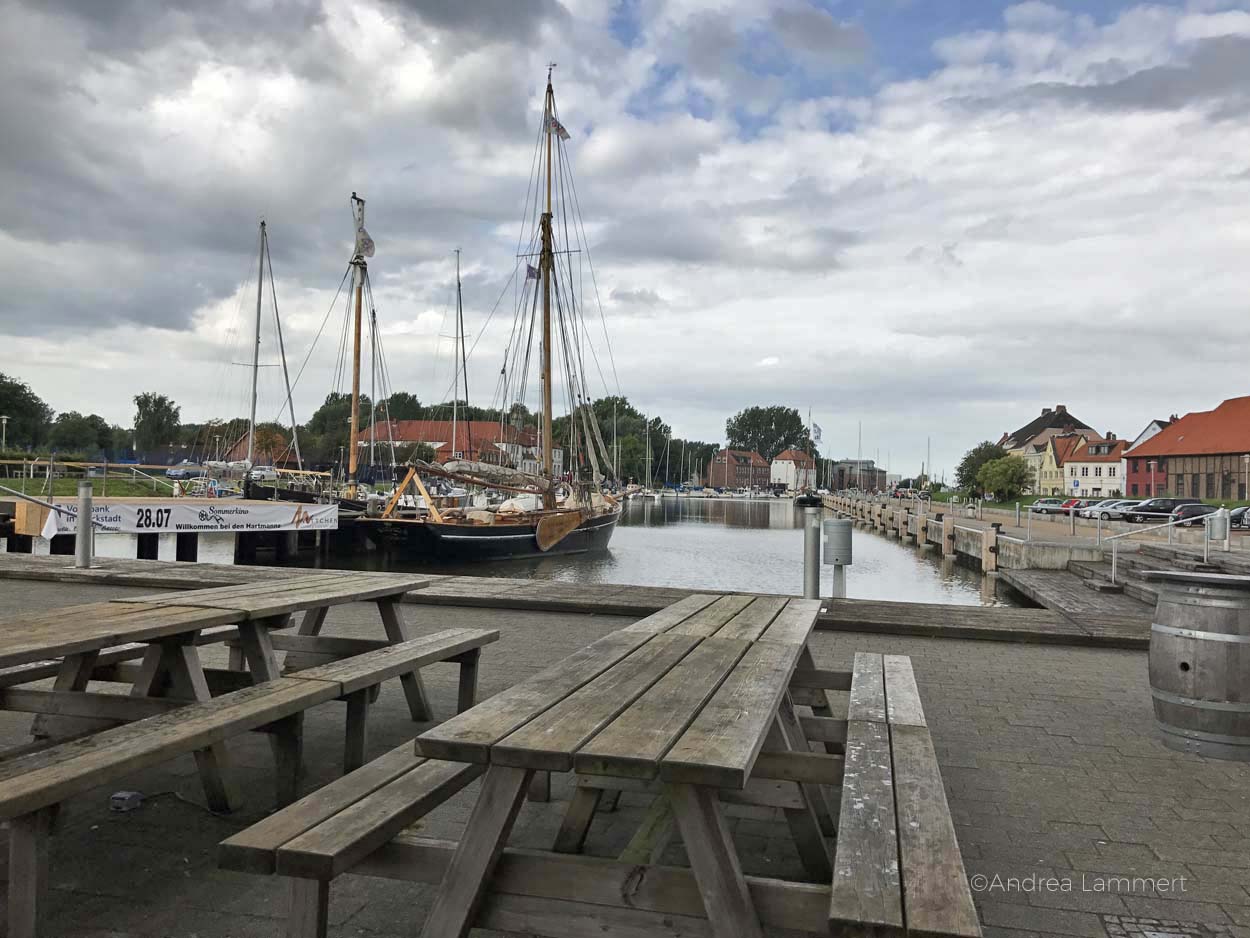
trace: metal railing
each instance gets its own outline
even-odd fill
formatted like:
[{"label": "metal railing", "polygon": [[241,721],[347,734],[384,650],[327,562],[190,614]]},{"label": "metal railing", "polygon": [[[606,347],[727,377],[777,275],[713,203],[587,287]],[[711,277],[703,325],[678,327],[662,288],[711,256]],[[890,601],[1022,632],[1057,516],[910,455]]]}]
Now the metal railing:
[{"label": "metal railing", "polygon": [[[1194,518],[1181,518],[1158,524],[1148,526],[1144,528],[1127,531],[1105,538],[1103,543],[1111,542],[1112,546],[1112,552],[1110,578],[1111,585],[1115,585],[1116,580],[1119,540],[1145,534],[1154,531],[1168,529],[1168,545],[1173,543],[1172,536],[1174,528],[1184,525],[1190,526],[1194,525]],[[1204,552],[1203,558],[1206,563],[1209,559],[1211,536],[1211,522],[1218,513],[1214,512],[1202,516],[1204,532],[1203,544]],[[1232,529],[1226,528],[1226,536],[1225,543],[1227,543],[1227,533]]]}]

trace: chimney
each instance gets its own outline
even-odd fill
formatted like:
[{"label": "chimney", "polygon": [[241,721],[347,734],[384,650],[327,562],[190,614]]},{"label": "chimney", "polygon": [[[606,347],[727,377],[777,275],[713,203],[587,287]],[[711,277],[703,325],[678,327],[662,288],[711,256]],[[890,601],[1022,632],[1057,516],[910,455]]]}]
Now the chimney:
[{"label": "chimney", "polygon": [[1055,405],[1055,413],[1066,414],[1067,412],[1066,405],[1060,404]]},{"label": "chimney", "polygon": [[1051,408],[1047,407],[1042,409],[1041,415],[1046,416],[1052,413]]},{"label": "chimney", "polygon": [[1109,431],[1106,435],[1106,440],[1114,442],[1117,438],[1115,434]]}]

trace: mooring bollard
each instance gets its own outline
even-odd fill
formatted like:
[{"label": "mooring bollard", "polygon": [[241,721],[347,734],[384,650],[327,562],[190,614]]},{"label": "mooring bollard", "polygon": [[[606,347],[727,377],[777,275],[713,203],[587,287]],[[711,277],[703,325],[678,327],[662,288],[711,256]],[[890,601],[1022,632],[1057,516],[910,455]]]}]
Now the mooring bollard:
[{"label": "mooring bollard", "polygon": [[1021,503],[1016,501],[1015,508],[1015,525],[1017,528],[1020,526],[1021,514]]},{"label": "mooring bollard", "polygon": [[92,484],[86,480],[78,484],[77,508],[78,512],[75,539],[75,568],[90,568],[93,554],[92,494]]},{"label": "mooring bollard", "polygon": [[823,524],[825,542],[823,559],[825,564],[833,566],[832,598],[846,599],[846,589],[845,566],[852,562],[852,547],[853,525],[848,519],[826,519]]},{"label": "mooring bollard", "polygon": [[804,509],[804,557],[803,570],[805,599],[819,599],[820,533],[819,499],[814,496],[804,495],[795,499],[795,506]]},{"label": "mooring bollard", "polygon": [[1076,532],[1076,508],[1075,506],[1069,509],[1070,527],[1070,534],[1075,536]]}]

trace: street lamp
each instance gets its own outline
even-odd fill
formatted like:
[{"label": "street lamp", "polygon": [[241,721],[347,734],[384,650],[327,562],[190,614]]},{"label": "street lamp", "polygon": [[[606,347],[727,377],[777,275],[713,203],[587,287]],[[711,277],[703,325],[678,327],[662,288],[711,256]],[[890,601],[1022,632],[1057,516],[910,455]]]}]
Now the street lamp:
[{"label": "street lamp", "polygon": [[1242,496],[1243,499],[1250,498],[1250,454],[1243,454],[1242,457],[1244,477]]},{"label": "street lamp", "polygon": [[0,452],[7,450],[7,423],[10,418],[6,415],[0,415]]},{"label": "street lamp", "polygon": [[214,454],[214,461],[220,461],[221,457],[220,445],[221,435],[216,433],[214,436],[215,443]]},{"label": "street lamp", "polygon": [[1148,461],[1148,466],[1151,476],[1151,489],[1150,493],[1151,497],[1155,497],[1156,493],[1155,484],[1155,472],[1157,465],[1157,461],[1155,460]]}]

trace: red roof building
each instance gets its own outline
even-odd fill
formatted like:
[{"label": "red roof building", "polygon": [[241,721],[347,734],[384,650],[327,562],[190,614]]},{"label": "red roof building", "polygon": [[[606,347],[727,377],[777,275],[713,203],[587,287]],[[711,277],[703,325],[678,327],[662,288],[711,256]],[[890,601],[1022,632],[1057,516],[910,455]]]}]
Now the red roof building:
[{"label": "red roof building", "polygon": [[707,476],[707,485],[714,487],[767,487],[770,483],[770,464],[758,452],[727,449],[722,449],[713,455],[708,465]]},{"label": "red roof building", "polygon": [[770,483],[776,486],[783,486],[790,491],[801,491],[816,488],[816,463],[811,454],[796,449],[787,449],[778,454],[773,460],[770,467]]},{"label": "red roof building", "polygon": [[[1148,476],[1151,462],[1155,464],[1156,481],[1159,495],[1184,496],[1215,500],[1245,499],[1250,468],[1250,396],[1226,400],[1213,410],[1188,414],[1175,420],[1127,453],[1131,495],[1134,476]],[[1160,472],[1166,481],[1158,483]]]}]

